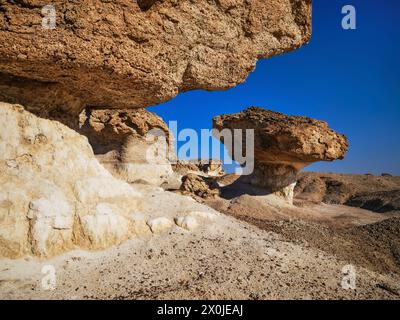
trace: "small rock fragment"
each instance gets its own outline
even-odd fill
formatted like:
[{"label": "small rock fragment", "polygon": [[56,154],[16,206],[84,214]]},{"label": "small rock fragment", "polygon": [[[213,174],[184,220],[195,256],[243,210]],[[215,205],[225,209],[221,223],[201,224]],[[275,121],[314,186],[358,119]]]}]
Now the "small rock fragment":
[{"label": "small rock fragment", "polygon": [[155,218],[148,221],[147,224],[150,228],[153,233],[160,233],[167,230],[168,229],[172,228],[173,224],[173,223],[170,219],[163,217],[158,217],[160,218]]},{"label": "small rock fragment", "polygon": [[196,219],[196,218],[189,216],[185,217],[179,217],[175,219],[176,224],[180,227],[186,229],[190,231],[192,231],[197,228],[199,224],[198,223]]}]

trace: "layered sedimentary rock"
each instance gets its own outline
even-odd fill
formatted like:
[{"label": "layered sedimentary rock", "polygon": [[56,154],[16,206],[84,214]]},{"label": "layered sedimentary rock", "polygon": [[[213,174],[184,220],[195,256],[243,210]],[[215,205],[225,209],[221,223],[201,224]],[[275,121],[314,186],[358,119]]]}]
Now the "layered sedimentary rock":
[{"label": "layered sedimentary rock", "polygon": [[[284,192],[293,198],[293,188],[296,181],[297,173],[306,166],[317,161],[333,161],[337,159],[343,159],[348,147],[347,138],[329,128],[327,123],[306,117],[290,116],[256,107],[251,107],[237,114],[219,116],[213,119],[213,127],[219,130],[227,129],[231,131],[238,129],[254,129],[254,171],[250,174],[242,177],[243,181],[266,188],[270,192]],[[246,149],[246,142],[245,133],[240,144],[233,146],[226,146],[230,151],[233,158],[235,158],[234,147],[243,149],[239,150],[244,154]],[[283,190],[286,186],[290,189]]]},{"label": "layered sedimentary rock", "polygon": [[0,1],[0,101],[24,104],[30,111],[45,117],[58,119],[70,124],[86,106],[118,109],[146,107],[171,99],[180,92],[195,89],[217,90],[230,88],[242,82],[254,68],[257,60],[296,49],[309,40],[311,32],[311,0],[259,0],[177,1],[173,0],[155,1],[123,0],[110,1],[96,0],[70,1],[55,0],[51,2],[22,0],[24,1]]},{"label": "layered sedimentary rock", "polygon": [[86,138],[60,123],[38,118],[25,110],[20,106],[0,103],[0,256],[15,257],[31,254],[42,256],[50,256],[77,247],[92,249],[102,248],[119,243],[136,234],[138,230],[135,217],[137,206],[137,202],[141,195],[125,182],[116,179],[105,169],[97,161]]},{"label": "layered sedimentary rock", "polygon": [[[77,248],[88,249],[100,249],[119,244],[128,239],[139,236],[165,232],[172,228],[181,228],[192,231],[199,225],[208,223],[200,215],[214,215],[209,208],[200,205],[188,197],[168,192],[163,192],[162,188],[140,184],[131,184],[116,177],[103,167],[97,159],[86,137],[58,122],[40,118],[27,111],[20,105],[13,105],[0,102],[0,257],[16,258],[28,255],[47,257]],[[152,115],[145,114],[154,120]]]},{"label": "layered sedimentary rock", "polygon": [[173,138],[167,126],[163,120],[155,114],[144,109],[126,109],[122,110],[104,109],[89,109],[84,109],[79,118],[79,132],[87,136],[96,156],[105,167],[118,177],[130,182],[142,182],[154,185],[160,185],[168,181],[173,174],[170,161],[174,160]]}]

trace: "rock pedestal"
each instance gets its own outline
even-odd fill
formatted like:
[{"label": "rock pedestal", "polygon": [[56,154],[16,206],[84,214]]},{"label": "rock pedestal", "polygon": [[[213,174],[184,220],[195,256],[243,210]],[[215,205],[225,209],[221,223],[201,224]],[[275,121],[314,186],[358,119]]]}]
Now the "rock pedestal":
[{"label": "rock pedestal", "polygon": [[[254,169],[252,173],[242,177],[242,181],[265,188],[269,193],[280,192],[288,187],[292,190],[289,192],[293,195],[293,186],[296,181],[297,173],[306,166],[318,161],[332,161],[343,158],[348,148],[348,143],[346,137],[329,128],[326,122],[299,116],[290,116],[256,107],[251,107],[237,114],[219,116],[213,119],[213,127],[219,130],[228,129],[232,131],[236,129],[254,129]],[[233,157],[232,146],[226,146]],[[241,143],[244,154],[246,149],[245,143]]]}]

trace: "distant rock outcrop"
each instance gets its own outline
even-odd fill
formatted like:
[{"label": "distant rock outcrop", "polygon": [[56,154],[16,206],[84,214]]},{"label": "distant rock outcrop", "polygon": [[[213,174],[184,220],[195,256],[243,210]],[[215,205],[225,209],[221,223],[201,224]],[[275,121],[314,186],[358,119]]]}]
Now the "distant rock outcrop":
[{"label": "distant rock outcrop", "polygon": [[362,208],[377,212],[400,211],[399,199],[400,181],[400,177],[396,176],[379,176],[360,174],[319,173],[315,172],[304,172],[299,175],[298,182],[295,189],[295,198],[301,201],[308,201],[316,203],[339,204],[344,204]]},{"label": "distant rock outcrop", "polygon": [[393,212],[394,213],[400,213],[400,189],[395,190],[390,190],[375,192],[370,192],[362,194],[358,194],[346,202],[346,205],[358,207],[376,212],[383,213]]},{"label": "distant rock outcrop", "polygon": [[[238,114],[218,116],[213,119],[214,128],[220,130],[227,129],[231,130],[238,129],[254,129],[254,171],[250,175],[242,176],[241,180],[264,188],[272,192],[278,192],[287,187],[293,189],[299,171],[311,163],[318,161],[332,161],[338,159],[343,159],[348,147],[347,138],[329,128],[327,123],[309,118],[297,116],[290,116],[256,107],[251,107]],[[244,155],[246,148],[245,139],[243,139],[242,149]],[[232,150],[230,150],[233,158]]]},{"label": "distant rock outcrop", "polygon": [[[311,33],[311,0],[238,0],[200,1],[179,0],[151,1],[127,0],[105,1],[100,0],[70,1],[58,0],[50,1],[0,1],[0,101],[23,104],[32,112],[43,117],[61,119],[68,123],[67,115],[77,116],[85,107],[97,107],[121,109],[146,107],[166,101],[174,97],[180,92],[196,89],[217,90],[231,88],[242,82],[254,68],[257,60],[293,50],[309,41]],[[54,10],[50,7],[43,11],[43,6],[51,4]],[[51,17],[55,17],[55,26],[51,25]]]},{"label": "distant rock outcrop", "polygon": [[[102,166],[96,157],[86,137],[58,122],[40,118],[27,111],[20,105],[12,105],[0,102],[0,257],[17,258],[29,255],[48,257],[73,249],[100,249],[119,244],[128,239],[142,235],[163,232],[173,228],[181,228],[192,231],[198,226],[206,224],[201,216],[215,216],[210,208],[201,205],[189,198],[170,192],[165,192],[162,188],[141,184],[132,184],[117,178]],[[105,146],[112,146],[106,136],[101,138],[101,128],[106,127],[110,130],[119,128],[126,133],[136,135],[125,126],[130,122],[119,122],[124,117],[105,111],[99,112],[91,120],[104,117],[110,121],[103,121],[92,127],[89,136],[98,138]],[[157,168],[133,163],[132,166],[138,171],[131,177],[136,179],[141,176],[156,178]],[[140,119],[148,118],[158,123],[156,117],[144,111]],[[134,148],[145,148],[137,140],[132,152],[142,154]],[[151,128],[140,121],[138,132]],[[122,135],[109,134],[109,139],[122,139]],[[134,113],[126,119],[135,119]]]}]

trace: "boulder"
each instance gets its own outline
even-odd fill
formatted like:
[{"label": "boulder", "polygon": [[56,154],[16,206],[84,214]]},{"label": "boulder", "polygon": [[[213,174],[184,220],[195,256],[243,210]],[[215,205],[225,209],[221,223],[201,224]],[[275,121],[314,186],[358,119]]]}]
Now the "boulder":
[{"label": "boulder", "polygon": [[0,1],[0,101],[23,104],[37,115],[62,121],[68,124],[75,119],[85,107],[97,107],[123,109],[145,107],[158,104],[174,97],[180,92],[196,89],[218,90],[231,88],[244,81],[255,66],[257,59],[269,57],[293,50],[308,42],[311,35],[311,0],[226,0],[210,1],[168,0],[158,1],[120,0],[112,1],[94,0],[72,1],[55,0],[50,2],[21,0],[19,1]]},{"label": "boulder", "polygon": [[160,233],[165,232],[173,227],[174,224],[173,224],[172,220],[169,219],[165,217],[157,217],[159,218],[154,218],[149,220],[147,223],[153,233]]},{"label": "boulder", "polygon": [[[241,181],[266,188],[270,193],[282,192],[293,199],[293,189],[299,171],[308,165],[317,161],[332,161],[338,159],[343,159],[348,147],[347,138],[329,128],[327,123],[306,117],[296,116],[290,116],[256,107],[251,107],[237,114],[217,116],[213,120],[213,127],[219,130],[227,129],[231,132],[236,129],[254,129],[254,155],[248,155],[254,162],[254,170],[250,174],[242,176]],[[245,138],[235,148],[242,148],[244,155],[246,148]],[[226,146],[234,159],[235,153],[232,146]]]},{"label": "boulder", "polygon": [[192,231],[196,229],[199,225],[195,217],[187,216],[185,217],[179,217],[175,219],[176,224],[180,227],[189,231]]},{"label": "boulder", "polygon": [[211,198],[215,197],[219,195],[219,188],[218,184],[215,180],[211,178],[205,177],[191,173],[190,173],[182,178],[182,182],[180,190],[183,194],[193,195],[192,196],[203,198]]}]

